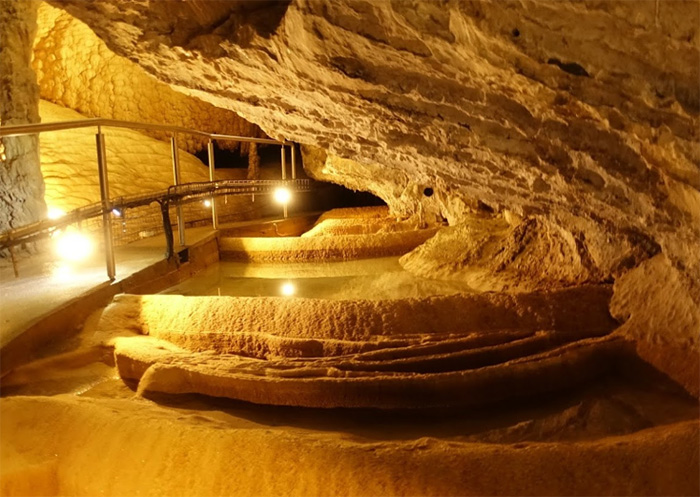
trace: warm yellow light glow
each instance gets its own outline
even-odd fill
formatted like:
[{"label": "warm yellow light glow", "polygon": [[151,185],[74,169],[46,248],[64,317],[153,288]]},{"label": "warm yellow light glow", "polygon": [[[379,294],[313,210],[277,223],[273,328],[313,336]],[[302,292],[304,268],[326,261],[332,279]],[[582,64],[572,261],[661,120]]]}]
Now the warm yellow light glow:
[{"label": "warm yellow light glow", "polygon": [[53,207],[49,206],[48,209],[47,213],[47,217],[52,220],[54,220],[58,219],[62,217],[66,214],[62,209],[55,207]]},{"label": "warm yellow light glow", "polygon": [[116,217],[121,217],[122,215],[122,211],[117,208],[113,208],[112,210],[112,214]]},{"label": "warm yellow light glow", "polygon": [[208,208],[212,205],[210,200],[209,199],[205,199],[203,202],[203,205]]},{"label": "warm yellow light glow", "polygon": [[65,283],[69,282],[73,279],[74,275],[72,268],[69,265],[62,264],[55,266],[52,270],[52,276],[56,281]]},{"label": "warm yellow light glow", "polygon": [[291,282],[287,281],[281,285],[280,290],[281,294],[285,296],[291,296],[295,294],[296,292],[296,286]]},{"label": "warm yellow light glow", "polygon": [[280,188],[275,189],[273,196],[276,202],[282,204],[288,204],[291,199],[291,193],[289,189],[282,187],[278,187]]},{"label": "warm yellow light glow", "polygon": [[93,251],[93,243],[88,237],[76,231],[69,231],[58,236],[56,240],[56,252],[59,257],[65,260],[76,262],[84,259],[90,256]]}]

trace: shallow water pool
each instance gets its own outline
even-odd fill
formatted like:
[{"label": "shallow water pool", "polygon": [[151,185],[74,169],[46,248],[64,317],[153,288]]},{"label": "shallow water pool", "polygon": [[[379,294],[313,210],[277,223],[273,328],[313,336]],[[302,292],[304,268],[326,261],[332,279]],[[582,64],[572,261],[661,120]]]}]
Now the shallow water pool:
[{"label": "shallow water pool", "polygon": [[425,279],[411,274],[401,267],[397,257],[382,258],[336,262],[290,263],[266,263],[220,262],[209,267],[204,271],[177,285],[165,290],[161,294],[171,294],[209,296],[214,295],[237,296],[280,296],[342,300],[351,299],[367,299],[371,300],[446,295],[473,291],[466,283]]}]

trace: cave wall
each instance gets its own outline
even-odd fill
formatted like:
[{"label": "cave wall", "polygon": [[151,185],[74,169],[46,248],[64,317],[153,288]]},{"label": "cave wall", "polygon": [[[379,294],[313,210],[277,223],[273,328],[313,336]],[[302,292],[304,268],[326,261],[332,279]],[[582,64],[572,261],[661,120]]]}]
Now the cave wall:
[{"label": "cave wall", "polygon": [[[95,129],[80,128],[42,134],[40,139],[41,169],[46,186],[45,197],[49,209],[59,209],[65,212],[101,201],[95,149]],[[143,134],[138,131],[124,128],[103,128],[111,198],[163,191],[173,184],[171,147],[169,143]],[[154,203],[149,205],[126,210],[121,216],[113,218],[114,242],[119,245],[162,232],[161,208]],[[221,223],[263,217],[277,207],[268,196],[260,196],[252,203],[249,196],[216,197],[217,211]],[[209,169],[195,156],[180,148],[179,155],[180,173],[182,182],[209,182]],[[82,114],[41,99],[40,106],[41,119],[47,122],[85,119]],[[186,223],[203,224],[211,221],[211,209],[199,201],[183,204],[183,214]],[[243,169],[217,169],[215,179],[244,179],[247,171]],[[81,223],[81,229],[99,237],[101,232],[101,222],[97,217]],[[171,208],[171,223],[176,221],[175,209]],[[274,169],[275,177],[280,173]],[[269,174],[266,169],[263,178]]]},{"label": "cave wall", "polygon": [[[50,133],[41,134],[41,168],[46,186],[45,198],[48,206],[58,208],[66,212],[101,200],[95,146],[95,129],[80,128]],[[118,197],[165,190],[173,183],[171,149],[170,143],[149,137],[135,130],[119,128],[107,128],[103,130],[105,136],[106,152],[111,197]],[[209,181],[208,167],[192,155],[181,149],[179,156],[182,182]],[[45,122],[84,119],[83,115],[55,104],[42,100],[40,104],[41,117]]]},{"label": "cave wall", "polygon": [[[7,125],[39,122],[39,92],[35,74],[30,65],[32,42],[36,30],[37,2],[30,0],[19,2],[11,0],[0,0],[0,124]],[[44,189],[39,162],[38,141],[37,136],[20,136],[0,139],[0,232],[19,227],[36,221],[42,218],[46,210],[43,195]]]},{"label": "cave wall", "polygon": [[[233,135],[263,137],[262,131],[230,110],[215,107],[211,104],[178,92],[151,76],[135,63],[112,52],[84,23],[62,10],[41,1],[38,8],[38,28],[34,43],[32,64],[37,74],[41,98],[78,112],[84,116],[176,125],[194,129]],[[206,149],[206,138],[183,134],[179,138],[182,148],[192,153]],[[217,142],[221,148],[247,153],[248,145],[235,142]],[[169,141],[169,134],[156,131],[144,131],[151,137]]]}]

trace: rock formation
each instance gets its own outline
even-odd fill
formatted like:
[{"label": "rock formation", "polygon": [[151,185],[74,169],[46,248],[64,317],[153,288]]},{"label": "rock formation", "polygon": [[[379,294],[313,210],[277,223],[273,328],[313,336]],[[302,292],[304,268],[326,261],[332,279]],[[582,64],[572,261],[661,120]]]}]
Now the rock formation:
[{"label": "rock formation", "polygon": [[[673,267],[687,275],[684,290],[696,308],[700,306],[700,248],[699,41],[700,10],[697,1],[637,2],[430,2],[298,1],[276,3],[272,13],[265,5],[194,1],[166,6],[163,2],[124,7],[120,1],[87,4],[77,0],[52,0],[89,25],[117,53],[135,61],[155,77],[181,91],[240,113],[272,135],[320,148],[322,152],[306,155],[305,167],[313,175],[372,192],[384,198],[397,215],[419,214],[459,225],[471,211],[506,214],[515,224],[512,229],[537,237],[557,233],[553,247],[567,248],[562,260],[580,267],[565,281],[612,280],[661,252]],[[533,275],[529,264],[530,285],[562,280],[562,275]],[[427,266],[444,263],[429,260],[446,254],[423,250]],[[535,224],[525,218],[537,216]]]},{"label": "rock formation", "polygon": [[[11,0],[1,0],[0,5],[0,125],[34,123],[39,121],[38,105],[39,101],[39,93],[35,74],[30,65],[32,40],[36,31],[37,2],[33,0],[18,2]],[[35,135],[0,139],[0,232],[30,224],[44,217],[46,209],[43,197],[44,188],[39,162],[38,139]]]}]

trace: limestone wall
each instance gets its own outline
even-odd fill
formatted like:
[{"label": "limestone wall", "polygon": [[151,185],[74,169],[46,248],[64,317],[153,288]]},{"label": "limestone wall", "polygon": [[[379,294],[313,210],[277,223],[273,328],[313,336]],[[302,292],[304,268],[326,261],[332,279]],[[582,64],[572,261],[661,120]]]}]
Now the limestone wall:
[{"label": "limestone wall", "polygon": [[[41,134],[41,169],[46,185],[45,199],[49,208],[57,208],[66,212],[101,200],[96,158],[95,129],[91,127],[55,132]],[[104,128],[111,198],[166,190],[173,182],[170,143],[151,138],[137,131],[120,128]],[[128,210],[124,218],[114,219],[115,238],[118,244],[158,233],[162,230],[161,214],[157,204]],[[220,198],[216,200],[221,221],[243,220],[259,215],[267,209],[271,202],[268,196],[260,196],[254,204],[246,197]],[[208,167],[187,151],[181,150],[179,156],[182,182],[209,181]],[[76,112],[42,100],[39,107],[44,122],[76,120],[84,117]],[[185,218],[190,224],[210,220],[211,212],[201,201],[184,205]],[[247,170],[242,169],[217,171],[216,179],[244,179]],[[83,226],[89,229],[99,230],[99,219],[93,219]],[[176,222],[174,210],[171,214],[171,221]]]},{"label": "limestone wall", "polygon": [[[258,127],[244,120],[230,110],[217,108],[210,104],[176,91],[151,76],[142,68],[126,58],[117,55],[82,22],[62,10],[41,1],[38,12],[38,31],[35,39],[32,65],[36,70],[42,98],[46,100],[77,111],[85,116],[170,124],[217,133],[248,136],[265,136]],[[180,137],[183,149],[192,152],[207,148],[205,139],[184,135]],[[240,146],[235,142],[219,142],[220,147],[235,150]],[[168,134],[148,131],[148,135],[161,139],[169,139]],[[242,152],[247,153],[248,145],[243,143]]]}]

